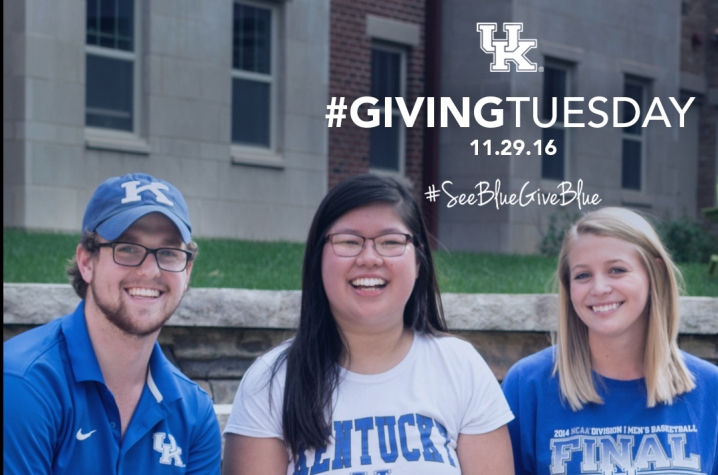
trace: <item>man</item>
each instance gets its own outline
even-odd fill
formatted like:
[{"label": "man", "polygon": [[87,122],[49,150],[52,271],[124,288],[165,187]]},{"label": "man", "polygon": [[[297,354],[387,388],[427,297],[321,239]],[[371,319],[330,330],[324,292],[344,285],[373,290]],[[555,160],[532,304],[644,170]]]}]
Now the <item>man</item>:
[{"label": "man", "polygon": [[74,289],[83,300],[74,313],[19,335],[4,344],[4,474],[219,474],[221,453],[219,428],[210,397],[169,363],[156,340],[162,327],[176,309],[187,287],[197,247],[191,240],[191,228],[184,198],[174,186],[145,174],[133,174],[108,179],[97,188],[88,205],[83,220],[81,241],[70,269]]}]

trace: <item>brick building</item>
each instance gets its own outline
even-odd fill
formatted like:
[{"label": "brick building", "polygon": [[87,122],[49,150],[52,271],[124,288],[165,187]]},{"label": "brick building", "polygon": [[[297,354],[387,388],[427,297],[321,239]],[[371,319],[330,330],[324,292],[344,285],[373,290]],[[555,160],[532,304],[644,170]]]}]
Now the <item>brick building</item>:
[{"label": "brick building", "polygon": [[[389,96],[403,96],[409,104],[413,104],[417,97],[424,96],[424,28],[425,14],[423,1],[407,0],[373,1],[334,0],[331,5],[330,62],[330,97],[346,97],[347,104],[362,96],[384,97]],[[424,119],[420,116],[412,129],[397,123],[389,132],[380,127],[365,130],[348,121],[340,128],[332,128],[329,132],[329,188],[349,176],[374,170],[406,176],[414,185],[421,185]]]},{"label": "brick building", "polygon": [[[533,252],[553,208],[453,209],[421,199],[426,186],[451,179],[460,191],[470,192],[477,181],[502,179],[505,191],[516,191],[527,179],[545,188],[555,187],[558,179],[584,179],[586,191],[605,194],[604,204],[636,207],[663,217],[698,216],[698,210],[715,202],[718,48],[714,39],[718,5],[708,0],[605,1],[361,0],[205,0],[201,2],[168,0],[58,0],[42,3],[20,0],[4,3],[4,159],[3,226],[76,231],[89,195],[104,178],[133,171],[145,171],[175,183],[185,193],[197,236],[301,241],[325,191],[346,177],[369,171],[406,178],[423,205],[432,230],[449,249],[501,252]],[[488,95],[541,97],[561,82],[565,89],[552,94],[623,96],[628,89],[646,100],[655,96],[697,97],[686,118],[686,128],[668,133],[653,124],[640,136],[611,129],[540,130],[536,127],[484,129],[477,127],[428,128],[425,107],[412,128],[395,119],[392,127],[361,128],[346,119],[340,127],[327,128],[326,109],[330,97],[344,97],[348,106],[358,97],[403,97],[410,108],[418,97],[480,98]],[[551,74],[489,73],[490,56],[481,52],[475,23],[523,21],[525,38],[536,38],[539,46],[529,55]],[[545,163],[538,159],[473,157],[469,144],[474,140],[537,140],[545,133],[566,137],[561,159]],[[514,118],[505,110],[507,124]]]},{"label": "brick building", "polygon": [[330,0],[256,1],[209,0],[195,1],[157,0],[65,0],[39,1],[16,0],[3,2],[4,40],[3,98],[4,152],[3,226],[78,231],[85,206],[96,186],[107,177],[135,171],[146,172],[175,184],[186,196],[196,236],[303,241],[315,210],[327,188],[327,129],[324,117],[329,81]]},{"label": "brick building", "polygon": [[[670,96],[685,106],[692,96],[696,99],[685,114],[685,127],[678,127],[676,110],[666,111],[674,125],[652,122],[646,127],[568,127],[561,118],[545,129],[531,121],[532,106],[521,107],[522,127],[502,127],[491,129],[452,126],[441,130],[439,179],[454,181],[454,194],[471,193],[478,182],[500,180],[503,193],[518,193],[526,183],[529,190],[556,191],[560,182],[571,181],[574,191],[580,178],[585,194],[601,196],[600,206],[625,206],[662,218],[698,217],[699,209],[715,202],[716,164],[716,54],[718,46],[707,33],[717,26],[715,18],[716,2],[697,0],[618,1],[484,1],[442,0],[441,96],[476,99],[484,96],[537,98],[547,104],[554,97],[584,97],[586,102],[575,107],[586,110],[588,99],[599,96],[633,98],[645,111],[656,97],[669,105]],[[563,209],[557,206],[439,207],[438,237],[449,249],[517,253],[533,253],[552,216]],[[538,72],[490,72],[491,56],[480,52],[479,35],[466,19],[476,22],[522,22],[521,37],[535,39],[538,45],[526,55],[539,66]],[[527,144],[551,139],[560,144],[556,156],[517,156],[498,157],[472,154],[468,144],[522,140]],[[506,123],[513,123],[517,114],[505,102],[500,108]],[[579,212],[574,203],[565,209],[571,213]],[[617,110],[616,115],[626,117],[626,108]]]},{"label": "brick building", "polygon": [[687,0],[682,2],[681,67],[682,84],[690,84],[699,98],[698,139],[698,163],[696,192],[696,207],[699,209],[716,206],[716,178],[718,174],[718,3],[707,0]]}]

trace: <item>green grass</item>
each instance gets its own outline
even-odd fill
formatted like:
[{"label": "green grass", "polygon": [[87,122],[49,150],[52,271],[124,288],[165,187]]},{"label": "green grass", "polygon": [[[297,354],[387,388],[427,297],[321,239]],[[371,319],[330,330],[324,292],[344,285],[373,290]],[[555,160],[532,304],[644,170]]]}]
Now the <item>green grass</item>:
[{"label": "green grass", "polygon": [[3,282],[26,283],[30,282],[39,283],[67,283],[68,279],[65,272],[68,259],[74,256],[75,249],[79,241],[79,234],[63,234],[27,232],[9,229],[4,229],[3,236]]},{"label": "green grass", "polygon": [[495,254],[439,251],[434,254],[441,291],[463,293],[552,293],[553,275],[557,261],[553,258],[541,256],[526,256]]},{"label": "green grass", "polygon": [[[279,242],[258,242],[216,239],[198,239],[200,254],[193,271],[192,282],[193,287],[221,287],[282,290],[301,288],[301,268],[304,248],[302,244]],[[556,262],[552,257],[469,253],[440,251],[435,254],[441,289],[446,292],[475,293],[551,293]],[[78,234],[60,234],[32,232],[3,229],[3,282],[67,283],[64,269],[68,259],[73,255],[79,238]],[[707,264],[685,264],[680,266],[684,274],[688,295],[718,297],[718,278],[707,276]]]},{"label": "green grass", "polygon": [[192,275],[192,286],[197,287],[225,287],[255,289],[288,290],[301,288],[301,273],[304,245],[295,243],[279,242],[261,242],[215,239],[197,239],[200,250]]},{"label": "green grass", "polygon": [[[225,287],[280,290],[301,288],[301,266],[304,249],[302,244],[278,242],[257,242],[219,239],[197,239],[200,251],[193,270],[191,283],[193,287]],[[80,234],[63,234],[32,232],[4,229],[3,236],[3,282],[68,283],[65,270],[68,261],[74,254]]]}]

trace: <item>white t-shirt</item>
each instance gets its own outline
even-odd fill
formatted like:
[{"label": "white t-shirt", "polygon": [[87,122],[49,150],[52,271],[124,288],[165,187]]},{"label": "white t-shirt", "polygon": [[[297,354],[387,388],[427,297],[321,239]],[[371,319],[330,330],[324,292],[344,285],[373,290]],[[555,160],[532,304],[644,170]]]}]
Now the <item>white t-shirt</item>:
[{"label": "white t-shirt", "polygon": [[[364,375],[342,370],[338,389],[333,396],[332,435],[329,446],[323,450],[305,452],[295,464],[290,461],[286,474],[316,474],[326,472],[344,475],[457,475],[461,474],[456,449],[459,434],[480,434],[495,430],[514,418],[494,376],[486,363],[469,343],[451,336],[438,337],[415,334],[410,351],[398,365],[383,374]],[[288,347],[286,343],[258,359],[246,373],[238,390],[225,432],[260,438],[283,438],[281,417],[287,364],[282,365],[272,385],[271,408],[269,395],[271,368],[279,353]]]}]

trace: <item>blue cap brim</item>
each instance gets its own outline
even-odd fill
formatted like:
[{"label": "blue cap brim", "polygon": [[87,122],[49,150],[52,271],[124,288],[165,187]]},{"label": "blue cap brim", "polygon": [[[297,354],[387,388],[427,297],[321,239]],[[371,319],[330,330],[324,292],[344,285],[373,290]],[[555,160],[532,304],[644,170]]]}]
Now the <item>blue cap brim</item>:
[{"label": "blue cap brim", "polygon": [[96,227],[96,232],[103,238],[109,241],[113,241],[117,239],[136,221],[146,215],[155,212],[161,213],[167,217],[175,224],[181,235],[184,243],[189,244],[191,241],[191,231],[187,224],[176,215],[168,210],[167,206],[153,205],[130,208],[109,218]]}]

